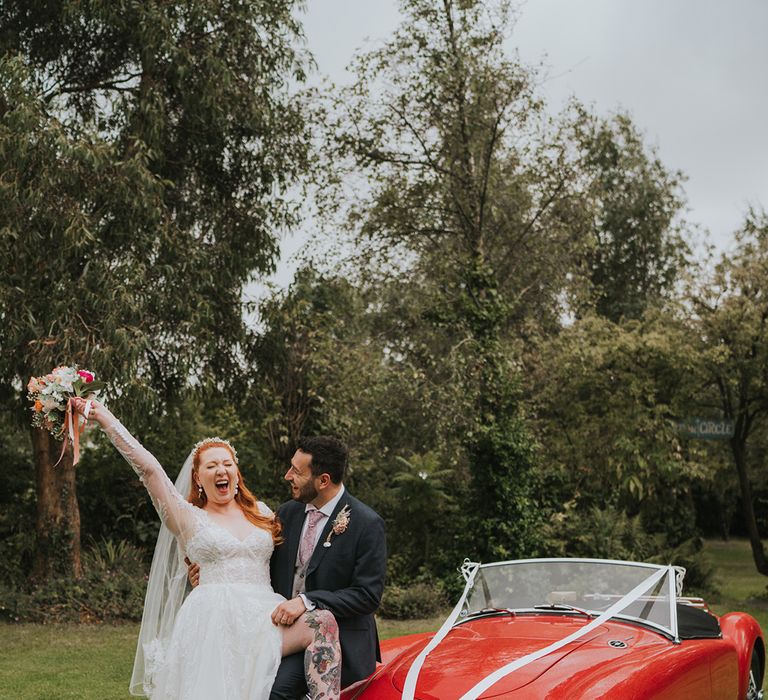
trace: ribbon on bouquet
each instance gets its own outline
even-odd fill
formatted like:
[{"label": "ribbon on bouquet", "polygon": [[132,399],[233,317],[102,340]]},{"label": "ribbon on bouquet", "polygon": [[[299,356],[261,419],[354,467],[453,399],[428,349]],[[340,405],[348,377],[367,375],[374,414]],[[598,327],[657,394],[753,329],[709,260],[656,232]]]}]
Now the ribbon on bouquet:
[{"label": "ribbon on bouquet", "polygon": [[84,410],[82,420],[75,413],[73,408],[72,399],[70,398],[67,403],[65,414],[64,438],[60,457],[54,465],[54,469],[60,463],[64,456],[71,440],[73,448],[73,467],[79,462],[80,455],[79,442],[80,436],[84,430],[91,408],[92,400],[87,400]]}]

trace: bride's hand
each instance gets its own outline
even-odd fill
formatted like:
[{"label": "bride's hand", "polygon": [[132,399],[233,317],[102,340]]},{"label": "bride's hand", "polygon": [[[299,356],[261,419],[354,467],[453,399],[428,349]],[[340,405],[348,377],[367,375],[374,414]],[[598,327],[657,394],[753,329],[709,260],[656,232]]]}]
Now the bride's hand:
[{"label": "bride's hand", "polygon": [[[74,397],[71,399],[74,412],[84,416],[88,420],[93,420],[103,426],[110,422],[114,417],[102,403],[96,400],[90,400],[80,397]],[[86,416],[86,406],[90,402],[90,410]]]},{"label": "bride's hand", "polygon": [[189,557],[185,557],[184,561],[187,566],[188,570],[188,578],[190,583],[193,588],[198,586],[199,582],[200,572],[200,568],[198,564],[190,561]]}]

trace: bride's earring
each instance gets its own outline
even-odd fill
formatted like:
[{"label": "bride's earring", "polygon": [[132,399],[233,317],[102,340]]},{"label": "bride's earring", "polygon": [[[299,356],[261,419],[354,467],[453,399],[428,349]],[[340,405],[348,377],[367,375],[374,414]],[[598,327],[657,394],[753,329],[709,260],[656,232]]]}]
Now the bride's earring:
[{"label": "bride's earring", "polygon": [[235,484],[234,493],[235,497],[238,494],[239,490],[239,481]]},{"label": "bride's earring", "polygon": [[203,492],[203,488],[199,483],[198,486],[198,495],[201,499],[202,498]]}]

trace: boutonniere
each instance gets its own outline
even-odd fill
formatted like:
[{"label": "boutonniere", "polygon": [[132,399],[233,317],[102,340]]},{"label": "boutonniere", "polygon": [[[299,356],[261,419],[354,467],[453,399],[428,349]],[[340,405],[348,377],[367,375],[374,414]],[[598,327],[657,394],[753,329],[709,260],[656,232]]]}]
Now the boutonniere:
[{"label": "boutonniere", "polygon": [[339,535],[345,532],[349,524],[351,511],[349,505],[345,505],[339,512],[333,522],[331,531],[328,534],[323,546],[327,548],[331,546],[331,539],[333,535]]}]

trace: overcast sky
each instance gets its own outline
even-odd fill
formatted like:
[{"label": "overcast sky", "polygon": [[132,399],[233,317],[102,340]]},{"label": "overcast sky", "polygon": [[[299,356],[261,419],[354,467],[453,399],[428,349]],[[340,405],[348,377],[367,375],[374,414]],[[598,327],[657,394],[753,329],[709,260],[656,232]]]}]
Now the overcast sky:
[{"label": "overcast sky", "polygon": [[[548,77],[541,89],[553,113],[573,94],[603,116],[621,109],[628,111],[651,144],[655,144],[666,167],[681,170],[687,175],[688,219],[709,231],[711,240],[720,250],[727,247],[749,204],[768,205],[768,0],[529,0],[521,5],[520,16],[509,42],[510,51],[517,49],[524,63],[544,63]],[[320,72],[339,84],[350,80],[345,68],[356,49],[383,42],[401,21],[397,0],[309,0],[303,19],[309,50],[314,54]],[[302,234],[284,242],[284,257],[275,281],[284,284],[290,281],[290,256],[303,244]]]}]

